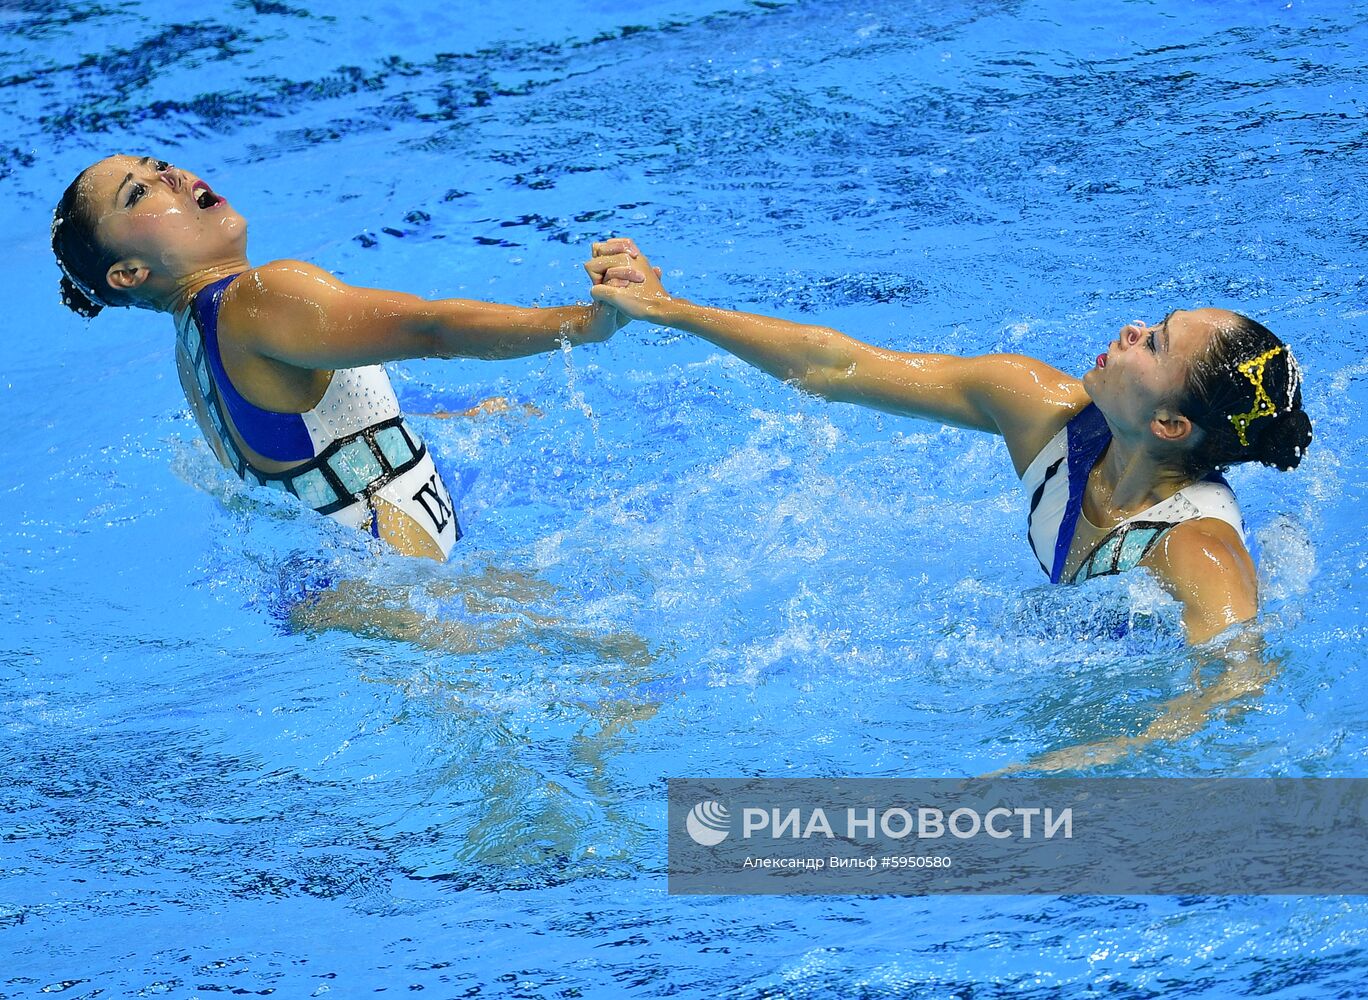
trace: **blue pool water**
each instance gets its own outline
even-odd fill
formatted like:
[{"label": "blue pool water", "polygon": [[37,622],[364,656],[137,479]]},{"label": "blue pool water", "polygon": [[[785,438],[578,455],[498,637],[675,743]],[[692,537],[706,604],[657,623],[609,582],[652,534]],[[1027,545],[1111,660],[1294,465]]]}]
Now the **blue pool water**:
[{"label": "blue pool water", "polygon": [[[1124,322],[1204,303],[1243,309],[1297,346],[1318,440],[1296,474],[1244,469],[1232,475],[1257,549],[1276,680],[1243,713],[1219,714],[1199,733],[1089,774],[1363,777],[1368,711],[1364,690],[1365,295],[1366,2],[684,2],[335,6],[257,1],[230,5],[18,3],[0,5],[3,467],[0,581],[0,997],[424,992],[424,996],[1313,997],[1362,995],[1368,907],[1356,897],[691,898],[665,892],[665,779],[674,776],[951,776],[982,773],[1057,747],[1139,729],[1193,680],[1170,604],[1143,576],[1048,590],[1024,540],[1024,502],[1000,440],[811,400],[693,339],[635,324],[608,343],[511,363],[425,362],[392,366],[397,392],[412,412],[458,409],[493,394],[536,405],[539,414],[417,422],[455,486],[466,539],[446,567],[406,561],[233,481],[209,457],[180,397],[167,318],[121,311],[87,324],[59,308],[46,234],[53,202],[81,166],[115,150],[163,155],[204,175],[251,220],[253,259],[307,258],[358,284],[549,306],[584,299],[588,242],[616,233],[637,237],[679,295],[833,326],[886,346],[967,353],[1019,350],[1080,373]],[[391,607],[444,623],[403,642],[371,631],[292,634],[279,611],[317,549],[315,572],[363,580]],[[471,636],[512,635],[502,647],[468,652]],[[1148,623],[1114,640],[1116,621]]]}]

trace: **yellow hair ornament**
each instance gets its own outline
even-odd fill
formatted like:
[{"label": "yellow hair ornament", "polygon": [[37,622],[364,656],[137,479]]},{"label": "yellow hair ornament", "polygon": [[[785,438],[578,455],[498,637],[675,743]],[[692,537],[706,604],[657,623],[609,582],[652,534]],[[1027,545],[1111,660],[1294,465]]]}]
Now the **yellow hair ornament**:
[{"label": "yellow hair ornament", "polygon": [[1237,365],[1237,371],[1246,377],[1256,391],[1254,406],[1249,412],[1230,416],[1229,418],[1236,428],[1241,446],[1248,447],[1247,430],[1253,421],[1261,417],[1273,415],[1278,411],[1263,385],[1266,363],[1284,349],[1281,344],[1258,356]]}]

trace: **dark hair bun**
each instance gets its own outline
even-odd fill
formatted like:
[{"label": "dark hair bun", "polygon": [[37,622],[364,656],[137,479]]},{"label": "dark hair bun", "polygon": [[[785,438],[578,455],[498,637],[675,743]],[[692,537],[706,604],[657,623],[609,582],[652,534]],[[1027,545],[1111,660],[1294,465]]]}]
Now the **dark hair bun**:
[{"label": "dark hair bun", "polygon": [[1298,467],[1313,437],[1311,421],[1302,407],[1302,373],[1290,349],[1262,324],[1235,313],[1231,322],[1218,327],[1204,354],[1190,365],[1179,407],[1204,433],[1185,455],[1186,470],[1196,476],[1252,460],[1285,472]]},{"label": "dark hair bun", "polygon": [[1279,415],[1264,431],[1257,442],[1256,457],[1263,464],[1285,472],[1297,467],[1312,439],[1312,427],[1310,419],[1304,411],[1299,408]]},{"label": "dark hair bun", "polygon": [[63,275],[60,280],[61,303],[74,312],[86,318],[93,318],[102,311],[103,306],[90,300],[69,278]]}]

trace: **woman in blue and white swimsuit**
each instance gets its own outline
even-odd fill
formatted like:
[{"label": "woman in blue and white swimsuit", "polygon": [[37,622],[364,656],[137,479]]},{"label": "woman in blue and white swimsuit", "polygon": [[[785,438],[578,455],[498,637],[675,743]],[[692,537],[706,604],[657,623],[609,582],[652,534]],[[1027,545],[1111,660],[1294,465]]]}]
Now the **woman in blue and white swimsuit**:
[{"label": "woman in blue and white swimsuit", "polygon": [[595,298],[633,317],[697,334],[772,374],[819,396],[1002,435],[1029,500],[1029,542],[1050,581],[1068,583],[1145,566],[1181,603],[1188,642],[1201,644],[1257,613],[1257,580],[1234,495],[1218,472],[1231,465],[1254,460],[1284,470],[1296,467],[1311,438],[1311,423],[1302,409],[1300,371],[1289,349],[1265,327],[1245,317],[1221,309],[1174,310],[1157,325],[1127,324],[1080,380],[1028,356],[996,355],[969,358],[884,350],[822,327],[702,306],[669,295],[630,239],[596,244],[588,268]]},{"label": "woman in blue and white swimsuit", "polygon": [[351,287],[312,264],[285,259],[254,267],[246,259],[247,222],[222,196],[194,174],[151,157],[112,156],[86,168],[66,190],[53,217],[52,246],[62,272],[63,302],[82,315],[93,316],[106,306],[134,306],[172,314],[178,330],[176,357],[182,385],[202,431],[219,460],[249,482],[288,492],[319,512],[384,539],[406,554],[445,560],[460,534],[451,497],[421,439],[405,423],[382,363],[418,357],[512,358],[553,350],[562,344],[606,340],[626,321],[609,305],[539,309],[453,299],[430,301],[398,292]]}]

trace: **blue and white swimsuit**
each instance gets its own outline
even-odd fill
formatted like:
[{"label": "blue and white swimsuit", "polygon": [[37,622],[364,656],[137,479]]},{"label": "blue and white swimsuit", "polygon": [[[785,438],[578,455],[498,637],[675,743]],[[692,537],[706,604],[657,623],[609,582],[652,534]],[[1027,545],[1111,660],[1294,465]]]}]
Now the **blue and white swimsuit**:
[{"label": "blue and white swimsuit", "polygon": [[[219,349],[217,322],[224,291],[236,276],[230,276],[199,290],[191,304],[176,316],[179,363],[184,367],[187,394],[201,397],[192,400],[201,428],[219,459],[247,482],[291,493],[322,514],[379,536],[374,498],[383,499],[411,517],[447,556],[460,533],[450,496],[423,441],[405,425],[397,399],[382,365],[335,370],[321,399],[308,412],[288,413],[266,410],[247,401],[230,382]],[[266,472],[252,463],[249,454],[280,463],[297,463],[279,472]]]},{"label": "blue and white swimsuit", "polygon": [[[1089,403],[1036,455],[1021,478],[1030,499],[1028,522],[1030,544],[1052,584],[1061,582],[1082,509],[1084,491],[1089,474],[1111,439],[1110,429],[1097,405]],[[1244,533],[1240,512],[1232,491],[1222,477],[1212,474],[1114,527],[1084,559],[1068,582],[1081,582],[1090,578],[1123,572],[1136,566],[1170,528],[1185,521],[1206,517],[1217,518],[1233,526],[1243,539]]]}]

